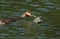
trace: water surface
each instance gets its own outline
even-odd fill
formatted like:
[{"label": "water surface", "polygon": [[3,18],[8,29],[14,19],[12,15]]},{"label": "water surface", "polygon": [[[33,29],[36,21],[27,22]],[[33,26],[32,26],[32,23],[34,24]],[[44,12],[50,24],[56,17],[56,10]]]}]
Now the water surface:
[{"label": "water surface", "polygon": [[[34,19],[32,17],[24,19],[25,20],[19,20],[10,24],[6,25],[0,25],[0,39],[60,39],[60,17],[59,19],[60,15],[60,0],[0,0],[0,19],[3,19],[7,17],[12,17],[16,18],[20,16],[25,10],[29,10],[34,14],[38,16],[42,16],[42,18],[43,22],[40,24],[33,24],[33,25],[28,22],[32,22],[30,21]],[[31,20],[31,18],[32,18],[32,19]]]}]

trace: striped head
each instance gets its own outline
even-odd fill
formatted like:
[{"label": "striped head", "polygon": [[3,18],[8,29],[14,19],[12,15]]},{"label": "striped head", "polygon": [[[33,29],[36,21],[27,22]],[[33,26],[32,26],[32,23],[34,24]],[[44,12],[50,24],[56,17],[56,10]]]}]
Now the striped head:
[{"label": "striped head", "polygon": [[33,23],[37,23],[37,24],[42,22],[41,17],[41,16],[38,17],[33,20]]}]

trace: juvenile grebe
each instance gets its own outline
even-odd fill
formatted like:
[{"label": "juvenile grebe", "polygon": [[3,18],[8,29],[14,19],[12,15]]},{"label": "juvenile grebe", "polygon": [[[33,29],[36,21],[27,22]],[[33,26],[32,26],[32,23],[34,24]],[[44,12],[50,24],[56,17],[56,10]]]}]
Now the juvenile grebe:
[{"label": "juvenile grebe", "polygon": [[36,18],[33,20],[33,23],[37,23],[38,24],[42,22],[41,17],[41,16],[38,17],[34,15],[32,16]]}]

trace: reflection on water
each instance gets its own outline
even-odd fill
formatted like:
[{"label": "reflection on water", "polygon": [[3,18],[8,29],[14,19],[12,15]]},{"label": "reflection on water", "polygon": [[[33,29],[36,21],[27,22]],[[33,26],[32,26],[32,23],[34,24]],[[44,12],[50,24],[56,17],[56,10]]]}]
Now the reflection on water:
[{"label": "reflection on water", "polygon": [[0,19],[2,19],[6,17],[17,17],[15,18],[19,17],[22,13],[24,13],[25,10],[29,10],[34,14],[38,16],[42,16],[42,18],[43,22],[40,24],[30,24],[31,18],[34,19],[32,17],[24,19],[25,20],[19,20],[10,24],[6,25],[0,25],[0,39],[59,39],[60,37],[60,22],[59,18],[60,14],[60,1],[58,0],[0,0]]}]

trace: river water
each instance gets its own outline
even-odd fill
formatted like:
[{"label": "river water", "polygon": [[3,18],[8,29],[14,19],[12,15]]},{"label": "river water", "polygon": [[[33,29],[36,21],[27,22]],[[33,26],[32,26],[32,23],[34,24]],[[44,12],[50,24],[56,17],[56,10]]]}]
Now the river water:
[{"label": "river water", "polygon": [[41,24],[33,24],[29,23],[32,22],[30,21],[34,19],[32,17],[24,19],[25,20],[17,20],[17,21],[7,25],[0,25],[0,39],[60,39],[60,17],[59,19],[60,15],[60,0],[0,0],[0,19],[3,19],[7,17],[13,17],[17,18],[18,17],[23,13],[24,13],[25,10],[29,10],[34,14],[37,16],[42,16],[42,20],[43,20]]}]

